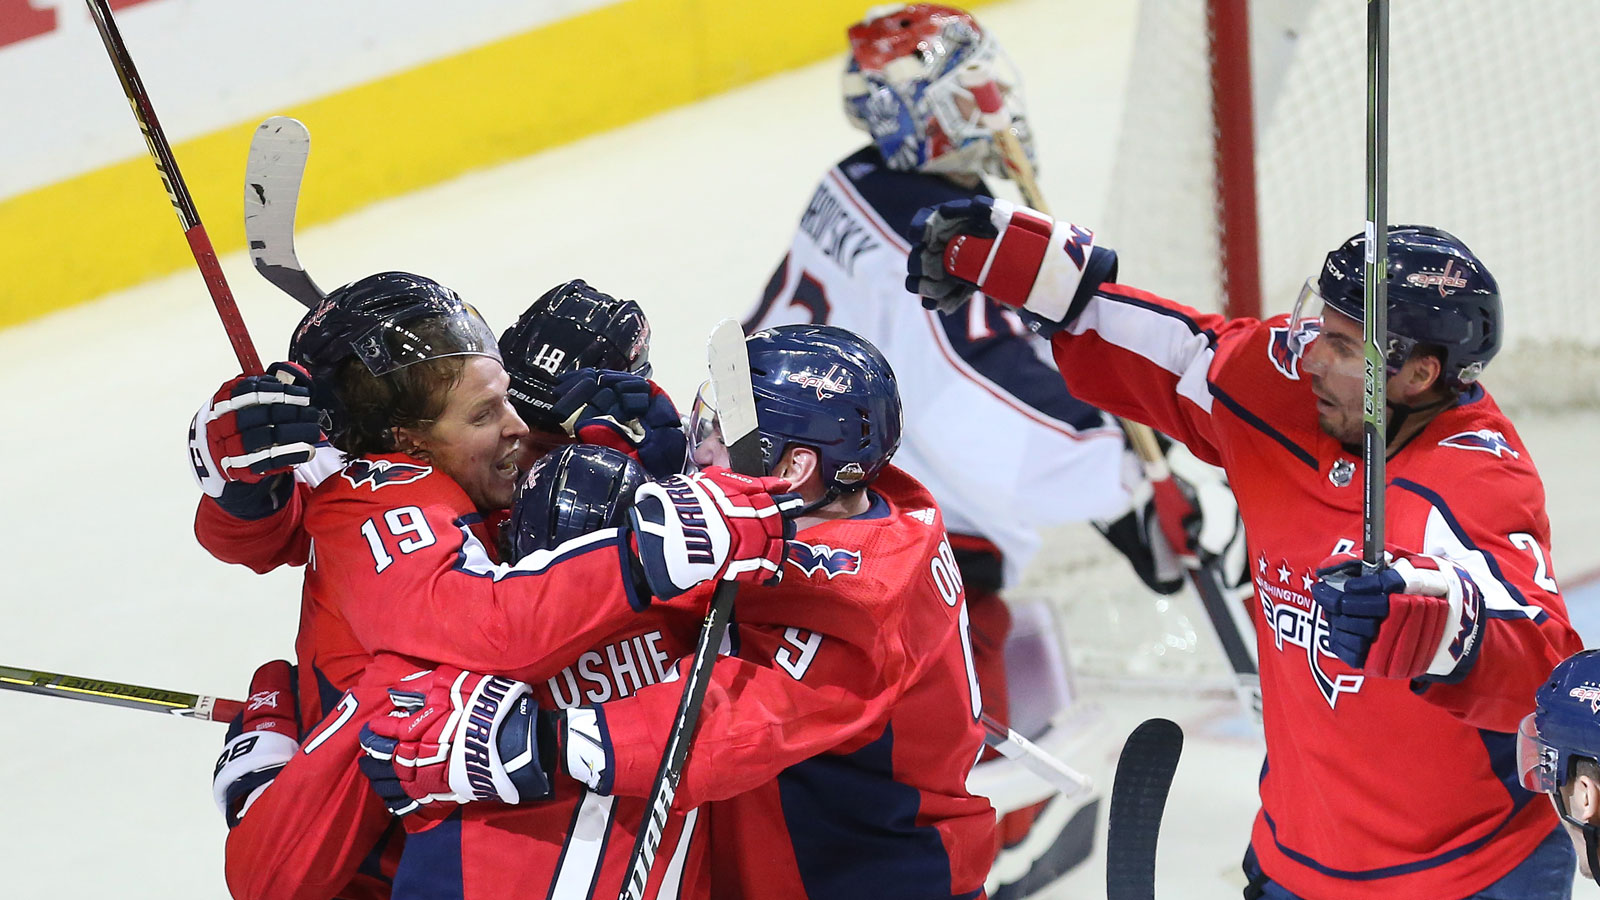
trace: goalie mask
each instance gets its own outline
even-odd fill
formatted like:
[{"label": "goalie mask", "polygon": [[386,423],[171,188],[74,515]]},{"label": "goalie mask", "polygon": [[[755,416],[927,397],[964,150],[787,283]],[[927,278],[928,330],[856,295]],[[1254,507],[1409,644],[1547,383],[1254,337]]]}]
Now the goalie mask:
[{"label": "goalie mask", "polygon": [[866,19],[847,30],[851,49],[842,82],[845,111],[852,124],[870,134],[889,168],[908,171],[1008,175],[1001,156],[982,120],[968,85],[996,84],[1016,133],[1030,160],[1035,162],[1018,75],[996,41],[988,36],[968,12],[931,3],[873,9]]}]

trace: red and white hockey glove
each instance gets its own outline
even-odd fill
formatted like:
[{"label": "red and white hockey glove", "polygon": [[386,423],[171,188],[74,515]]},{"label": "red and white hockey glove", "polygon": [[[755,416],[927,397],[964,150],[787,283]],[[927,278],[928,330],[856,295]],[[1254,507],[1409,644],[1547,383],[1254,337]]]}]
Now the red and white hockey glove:
[{"label": "red and white hockey glove", "polygon": [[394,815],[407,815],[435,802],[493,801],[512,805],[550,798],[552,791],[549,773],[555,751],[554,720],[541,712],[527,683],[443,666],[413,674],[388,691],[396,710],[363,725],[359,738],[364,754],[358,765]]},{"label": "red and white hockey glove", "polygon": [[1314,599],[1328,618],[1330,648],[1344,663],[1373,676],[1453,682],[1466,677],[1478,655],[1484,621],[1483,592],[1465,570],[1446,559],[1396,550],[1387,566],[1373,574],[1361,574],[1361,561],[1348,553],[1326,559],[1311,590]]},{"label": "red and white hockey glove", "polygon": [[687,453],[687,439],[679,413],[666,393],[650,380],[634,374],[585,368],[561,376],[554,387],[559,397],[554,406],[554,415],[561,419],[563,430],[583,443],[609,447],[634,457],[653,478],[664,478],[681,473]]},{"label": "red and white hockey glove", "polygon": [[230,725],[228,740],[214,767],[213,778],[214,798],[230,829],[236,826],[249,807],[266,788],[297,751],[300,734],[294,667],[285,660],[273,660],[258,667],[251,681],[249,697],[240,718]]},{"label": "red and white hockey glove", "polygon": [[637,557],[653,595],[667,600],[709,580],[718,579],[775,584],[781,579],[786,543],[795,530],[788,517],[803,505],[799,494],[787,493],[791,483],[780,478],[743,476],[721,467],[711,467],[694,474],[648,483],[639,488],[630,517]]},{"label": "red and white hockey glove", "polygon": [[256,485],[311,459],[323,437],[320,411],[311,401],[311,378],[303,368],[290,362],[272,363],[263,375],[235,377],[224,383],[202,406],[190,423],[189,436],[190,459],[198,484],[207,495],[245,512],[265,503],[265,487],[250,491],[227,491],[230,484]]},{"label": "red and white hockey glove", "polygon": [[1115,252],[1094,246],[1094,234],[1085,228],[1056,220],[1043,213],[994,198],[980,197],[953,201],[917,211],[907,232],[912,244],[908,258],[907,289],[922,296],[924,307],[950,313],[960,308],[977,289],[995,300],[1030,312],[1040,325],[1059,327],[1076,315],[1075,299],[1085,301],[1101,283],[1115,277]]}]

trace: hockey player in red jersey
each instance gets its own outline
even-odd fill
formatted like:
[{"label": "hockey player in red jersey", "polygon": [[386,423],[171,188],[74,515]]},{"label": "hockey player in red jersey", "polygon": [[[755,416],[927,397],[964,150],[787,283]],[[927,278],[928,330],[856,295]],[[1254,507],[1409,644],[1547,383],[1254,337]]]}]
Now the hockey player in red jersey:
[{"label": "hockey player in red jersey", "polygon": [[[189,428],[190,459],[203,493],[196,512],[195,533],[201,544],[217,558],[265,572],[282,565],[303,566],[309,547],[302,520],[309,492],[343,465],[343,456],[320,431],[340,429],[326,389],[314,388],[301,339],[290,345],[291,363],[276,363],[266,376],[240,376],[225,383],[197,414]],[[551,447],[578,440],[615,447],[637,457],[653,475],[668,475],[681,469],[685,447],[677,412],[665,394],[649,381],[649,324],[637,302],[611,297],[578,279],[555,286],[536,299],[501,338],[513,408],[528,425],[523,466]],[[323,622],[321,606],[305,598],[297,641],[303,721],[313,725],[355,678],[362,656],[337,621]]]},{"label": "hockey player in red jersey", "polygon": [[[528,432],[506,401],[507,379],[492,337],[472,309],[434,282],[401,273],[384,273],[340,289],[303,321],[294,341],[297,352],[325,391],[323,405],[333,412],[335,446],[351,457],[343,469],[313,492],[303,523],[312,547],[305,594],[322,648],[338,646],[343,677],[352,683],[374,653],[386,652],[494,669],[513,669],[566,652],[634,619],[650,598],[632,591],[630,573],[641,555],[677,580],[678,592],[729,570],[727,577],[756,578],[777,572],[782,556],[782,523],[763,482],[732,478],[720,490],[715,472],[686,483],[684,490],[704,503],[712,490],[717,501],[698,511],[696,525],[711,542],[691,552],[685,542],[597,540],[566,556],[534,555],[514,569],[498,567],[486,517],[500,517],[515,483],[520,438]],[[580,610],[562,604],[562,629],[547,628],[553,608],[578,585],[620,582],[627,600]],[[247,877],[272,879],[273,867],[250,867]]]},{"label": "hockey player in red jersey", "polygon": [[1246,868],[1253,896],[1327,898],[1566,897],[1571,879],[1551,876],[1552,860],[1571,860],[1550,807],[1517,785],[1514,736],[1537,687],[1558,661],[1580,648],[1552,574],[1542,486],[1524,444],[1477,379],[1499,348],[1503,326],[1497,285],[1483,263],[1458,239],[1433,227],[1397,226],[1389,229],[1388,460],[1385,527],[1394,563],[1374,577],[1318,576],[1326,563],[1358,546],[1362,532],[1360,325],[1364,239],[1359,235],[1330,253],[1291,317],[1225,320],[1114,282],[1117,258],[1084,229],[1005,202],[951,203],[917,215],[908,284],[931,304],[958,307],[974,288],[1020,309],[1049,335],[1061,374],[1081,397],[1171,434],[1229,473],[1246,524],[1259,604],[1254,610],[1261,662],[1267,754]]},{"label": "hockey player in red jersey", "polygon": [[[674,808],[687,809],[709,802],[714,896],[733,898],[978,898],[992,855],[994,815],[986,800],[966,793],[965,780],[983,742],[960,577],[936,504],[920,485],[887,463],[899,440],[900,409],[893,374],[873,347],[850,333],[828,327],[790,326],[759,332],[748,341],[761,441],[769,472],[796,484],[809,509],[797,523],[781,585],[740,592],[728,655],[718,660]],[[580,779],[596,796],[647,797],[682,689],[660,683],[618,700],[558,691],[562,721],[583,720],[594,741],[563,740],[551,757],[559,773]],[[413,708],[409,719],[377,719],[365,744],[380,757],[411,762],[396,767],[413,797],[444,776],[419,772],[456,765],[459,756],[440,752],[427,723],[449,709],[443,699]],[[725,462],[711,404],[697,403],[691,452],[700,465]]]},{"label": "hockey player in red jersey", "polygon": [[[1014,609],[1002,597],[1006,585],[1015,586],[1041,547],[1041,529],[1073,522],[1095,522],[1152,589],[1168,594],[1183,587],[1183,574],[1146,507],[1152,497],[1114,419],[1069,394],[1050,365],[1043,341],[1029,333],[1011,307],[981,297],[958,315],[943,315],[904,304],[905,231],[918,207],[992,194],[991,179],[1010,177],[990,130],[980,119],[967,79],[998,84],[1021,144],[1032,154],[1033,141],[1019,78],[995,36],[965,10],[921,3],[875,8],[849,29],[843,80],[845,113],[872,140],[829,168],[811,194],[786,253],[746,321],[746,333],[779,324],[820,323],[844,327],[874,342],[898,372],[907,416],[905,436],[895,462],[938,499],[965,582],[979,679],[990,714],[1064,753],[1081,746],[1065,728],[1039,731],[1071,699],[1068,674],[1042,662],[1065,659],[1045,602]],[[1059,798],[1048,809],[1031,833],[1033,793],[1009,798],[1002,789],[992,798],[1005,814],[999,833],[1006,848],[998,857],[988,884],[991,893],[1008,900],[1036,893],[1090,853],[1094,828],[1094,798]],[[1179,449],[1173,459],[1192,479],[1209,478],[1203,492],[1205,553],[1226,554],[1233,583],[1246,582],[1243,543],[1231,497],[1215,473]],[[1010,781],[1032,788],[1032,776],[998,756],[980,767],[985,784]],[[1014,618],[1051,627],[1021,627],[1011,639],[1044,641],[1050,646],[1013,647],[1009,685],[1006,646]],[[1031,716],[1012,723],[1008,693],[1025,699]],[[997,465],[991,447],[997,443],[1017,450]],[[1070,492],[1039,492],[1040,483],[1072,484]]]},{"label": "hockey player in red jersey", "polygon": [[1518,731],[1517,757],[1522,786],[1530,791],[1546,794],[1560,817],[1577,853],[1580,872],[1600,885],[1600,802],[1600,717],[1596,713],[1596,704],[1600,699],[1600,650],[1585,650],[1560,663],[1537,693],[1537,708],[1524,719]]}]

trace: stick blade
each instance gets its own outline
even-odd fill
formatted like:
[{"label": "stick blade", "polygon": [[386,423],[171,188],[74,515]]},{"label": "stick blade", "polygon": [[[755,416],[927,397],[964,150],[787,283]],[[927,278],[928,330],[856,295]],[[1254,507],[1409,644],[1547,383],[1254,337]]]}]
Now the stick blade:
[{"label": "stick blade", "polygon": [[253,263],[263,277],[307,307],[315,308],[325,295],[303,270],[294,250],[294,226],[301,185],[309,153],[310,135],[304,124],[294,118],[275,116],[264,120],[257,128],[250,145],[244,189],[245,230]]},{"label": "stick blade", "polygon": [[717,402],[718,421],[730,456],[730,466],[734,471],[751,475],[764,475],[748,352],[742,327],[737,320],[729,318],[718,323],[708,341],[708,367]]},{"label": "stick blade", "polygon": [[1118,762],[1110,803],[1107,845],[1107,900],[1153,900],[1157,841],[1162,814],[1183,745],[1183,733],[1178,725],[1166,719],[1155,718],[1143,722],[1129,735]]}]

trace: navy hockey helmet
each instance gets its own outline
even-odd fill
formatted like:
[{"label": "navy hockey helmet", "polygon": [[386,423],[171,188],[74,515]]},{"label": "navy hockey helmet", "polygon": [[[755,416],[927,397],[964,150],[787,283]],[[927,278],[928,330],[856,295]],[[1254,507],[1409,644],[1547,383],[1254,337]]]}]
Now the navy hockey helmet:
[{"label": "navy hockey helmet", "polygon": [[550,549],[562,543],[600,529],[619,526],[624,522],[638,488],[650,479],[641,466],[628,455],[606,447],[579,444],[563,446],[542,456],[522,479],[513,500],[507,532],[512,559],[519,559],[537,550]]},{"label": "navy hockey helmet", "polygon": [[830,325],[783,325],[756,332],[747,338],[759,433],[765,469],[770,472],[790,445],[805,445],[819,451],[822,479],[830,490],[849,491],[867,486],[889,461],[901,443],[902,409],[896,379],[888,362],[869,341],[849,331]]},{"label": "navy hockey helmet", "polygon": [[1558,664],[1544,684],[1537,690],[1535,711],[1522,719],[1517,738],[1517,758],[1520,783],[1527,790],[1552,794],[1558,811],[1564,820],[1583,831],[1590,870],[1600,883],[1600,828],[1572,817],[1560,789],[1574,777],[1579,760],[1600,761],[1600,650],[1590,649],[1579,652]]},{"label": "navy hockey helmet", "polygon": [[[1503,333],[1501,299],[1496,281],[1481,260],[1458,238],[1440,229],[1425,226],[1397,225],[1388,228],[1388,339],[1387,362],[1391,372],[1397,371],[1418,345],[1431,345],[1443,351],[1441,382],[1457,391],[1474,382],[1500,348]],[[1328,254],[1314,289],[1326,305],[1359,322],[1363,317],[1365,236],[1359,233]]]},{"label": "navy hockey helmet", "polygon": [[[493,333],[475,309],[448,288],[428,278],[404,272],[384,272],[362,278],[335,290],[303,317],[292,335],[287,358],[305,367],[313,377],[313,401],[330,416],[330,434],[339,423],[341,406],[334,392],[334,373],[344,361],[358,357],[373,376],[382,376],[419,362],[451,356],[478,355],[501,359]],[[425,328],[417,327],[425,321],[431,323]]]},{"label": "navy hockey helmet", "polygon": [[554,432],[563,430],[551,411],[556,399],[553,387],[559,377],[583,367],[628,372],[648,378],[652,372],[649,360],[650,327],[639,303],[610,296],[577,279],[555,286],[532,303],[513,326],[501,336],[500,345],[511,380],[509,395],[521,418],[533,428]]}]

